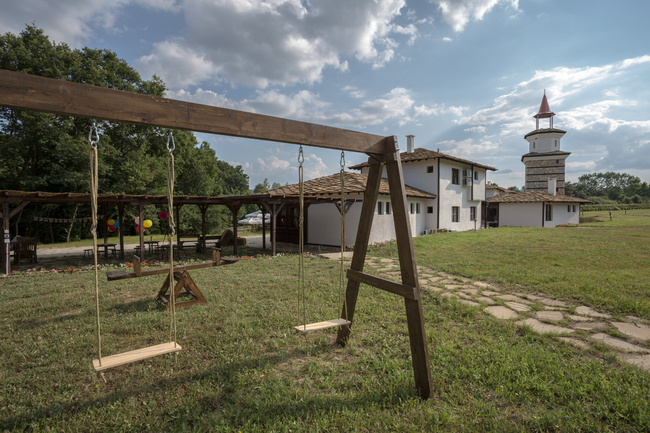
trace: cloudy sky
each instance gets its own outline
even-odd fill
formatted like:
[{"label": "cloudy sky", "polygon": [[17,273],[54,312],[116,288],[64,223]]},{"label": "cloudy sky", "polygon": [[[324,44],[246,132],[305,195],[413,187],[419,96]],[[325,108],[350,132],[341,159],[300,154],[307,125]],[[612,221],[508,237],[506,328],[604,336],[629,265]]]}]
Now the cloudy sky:
[{"label": "cloudy sky", "polygon": [[[56,41],[75,47],[108,48],[129,62],[147,79],[155,74],[163,78],[168,87],[167,97],[398,137],[403,150],[409,133],[415,135],[416,146],[440,151],[499,168],[489,179],[503,186],[524,185],[524,167],[519,158],[528,150],[523,136],[535,128],[534,118],[545,90],[555,117],[554,127],[567,130],[561,149],[573,153],[567,160],[567,179],[574,181],[582,174],[603,171],[628,172],[650,182],[650,43],[650,3],[644,0],[609,1],[559,0],[57,0],[0,0],[0,32],[19,32],[32,21]],[[295,183],[297,179],[297,146],[199,134],[199,139],[208,141],[221,159],[243,166],[253,186],[262,180]],[[338,172],[339,152],[310,148],[306,150],[305,175],[310,178]],[[348,166],[366,160],[361,154],[346,154]]]}]

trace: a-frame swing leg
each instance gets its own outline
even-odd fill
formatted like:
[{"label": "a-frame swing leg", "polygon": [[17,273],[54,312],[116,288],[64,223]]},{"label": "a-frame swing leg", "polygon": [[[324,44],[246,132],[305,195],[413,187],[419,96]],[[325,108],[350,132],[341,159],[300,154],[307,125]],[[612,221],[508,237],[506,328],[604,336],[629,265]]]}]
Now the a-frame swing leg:
[{"label": "a-frame swing leg", "polygon": [[[368,283],[377,282],[376,287],[404,295],[416,389],[422,398],[430,398],[432,394],[432,383],[423,313],[412,239],[408,217],[406,196],[399,152],[396,137],[387,137],[388,152],[385,159],[391,198],[401,272],[402,284],[389,284],[392,288],[388,288],[375,277],[368,277]],[[376,204],[382,171],[382,166],[380,162],[371,157],[369,161],[370,167],[351,267],[352,272],[362,273],[366,255],[372,221]],[[359,278],[351,278],[349,273],[348,283],[342,317],[352,321],[359,289]],[[337,342],[344,345],[350,333],[349,327],[344,327],[339,330]]]}]

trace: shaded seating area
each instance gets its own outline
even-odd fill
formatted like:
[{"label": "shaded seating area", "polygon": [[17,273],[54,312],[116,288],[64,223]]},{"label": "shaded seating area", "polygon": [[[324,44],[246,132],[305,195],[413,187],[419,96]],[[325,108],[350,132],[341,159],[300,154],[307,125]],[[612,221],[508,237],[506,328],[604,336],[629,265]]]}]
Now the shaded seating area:
[{"label": "shaded seating area", "polygon": [[21,262],[38,263],[37,258],[37,242],[35,238],[21,237],[18,241],[14,242],[14,263],[18,266]]}]

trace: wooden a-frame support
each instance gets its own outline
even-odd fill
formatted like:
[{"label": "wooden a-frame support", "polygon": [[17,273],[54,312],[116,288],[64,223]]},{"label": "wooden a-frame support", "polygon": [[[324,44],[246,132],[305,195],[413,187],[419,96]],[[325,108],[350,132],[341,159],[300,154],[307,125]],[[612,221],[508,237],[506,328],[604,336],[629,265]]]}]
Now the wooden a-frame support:
[{"label": "wooden a-frame support", "polygon": [[[365,153],[369,155],[370,168],[351,266],[347,273],[348,283],[341,318],[353,322],[359,287],[363,283],[404,297],[416,388],[421,398],[431,398],[432,384],[421,298],[409,221],[403,175],[396,138],[392,136],[386,137],[320,125],[168,99],[46,78],[4,70],[0,70],[0,106],[86,118],[93,118],[167,128],[174,128],[209,133]],[[384,164],[387,171],[402,279],[402,283],[386,280],[363,272],[372,221]],[[343,346],[349,337],[351,325],[339,329],[337,340]]]}]

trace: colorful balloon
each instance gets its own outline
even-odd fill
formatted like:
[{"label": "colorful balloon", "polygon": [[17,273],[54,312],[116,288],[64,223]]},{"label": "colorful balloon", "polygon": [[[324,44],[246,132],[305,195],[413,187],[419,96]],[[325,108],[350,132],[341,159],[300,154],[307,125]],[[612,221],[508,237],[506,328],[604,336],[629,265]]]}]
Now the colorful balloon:
[{"label": "colorful balloon", "polygon": [[108,225],[108,229],[111,233],[112,232],[116,230],[116,227],[113,225]]},{"label": "colorful balloon", "polygon": [[152,225],[153,224],[151,220],[147,219],[148,220],[144,220],[143,225],[146,228],[150,228]]},{"label": "colorful balloon", "polygon": [[[136,226],[136,232],[139,233],[140,233],[140,226],[138,226],[140,225]],[[145,231],[144,227],[142,230],[142,233],[146,232]]]},{"label": "colorful balloon", "polygon": [[136,217],[135,220],[135,224],[138,225],[139,225],[140,222],[139,217]]},{"label": "colorful balloon", "polygon": [[158,215],[160,219],[165,220],[167,220],[169,218],[169,214],[165,211],[161,211]]},{"label": "colorful balloon", "polygon": [[109,219],[107,222],[108,225],[111,226],[115,224],[115,220],[113,219]]},{"label": "colorful balloon", "polygon": [[114,225],[114,227],[118,228],[120,226],[119,221],[115,221],[113,225]]}]

